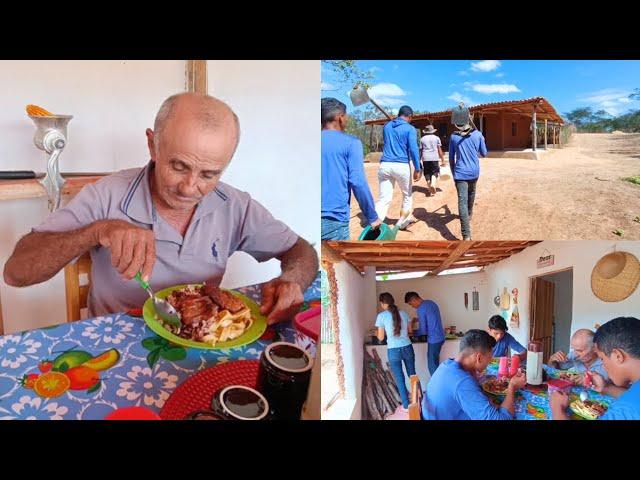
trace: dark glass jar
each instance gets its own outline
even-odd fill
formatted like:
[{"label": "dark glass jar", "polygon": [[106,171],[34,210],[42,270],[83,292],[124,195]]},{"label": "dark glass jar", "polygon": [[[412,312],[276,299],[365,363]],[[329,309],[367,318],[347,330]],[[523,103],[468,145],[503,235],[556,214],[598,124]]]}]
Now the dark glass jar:
[{"label": "dark glass jar", "polygon": [[269,402],[273,419],[299,420],[302,408],[307,396],[313,360],[308,353],[296,345],[285,342],[275,342],[267,347],[263,352],[260,359],[257,388],[265,395]]},{"label": "dark glass jar", "polygon": [[211,411],[202,410],[204,411],[198,411],[190,413],[185,419],[188,420],[219,420],[218,416],[213,412]]},{"label": "dark glass jar", "polygon": [[264,395],[252,388],[240,385],[232,385],[219,390],[213,395],[211,406],[213,413],[224,420],[261,420],[268,419],[269,413],[269,403]]}]

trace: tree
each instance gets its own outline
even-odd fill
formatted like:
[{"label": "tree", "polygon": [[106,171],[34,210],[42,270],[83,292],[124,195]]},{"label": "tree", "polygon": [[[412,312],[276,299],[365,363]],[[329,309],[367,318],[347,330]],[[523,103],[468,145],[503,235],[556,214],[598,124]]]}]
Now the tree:
[{"label": "tree", "polygon": [[355,60],[322,60],[322,63],[328,67],[336,76],[335,81],[342,85],[345,84],[352,86],[358,83],[362,84],[368,88],[370,84],[366,83],[373,78],[373,74],[368,71],[363,71],[357,64]]},{"label": "tree", "polygon": [[636,88],[633,93],[632,92],[629,96],[630,99],[640,100],[640,88]]}]

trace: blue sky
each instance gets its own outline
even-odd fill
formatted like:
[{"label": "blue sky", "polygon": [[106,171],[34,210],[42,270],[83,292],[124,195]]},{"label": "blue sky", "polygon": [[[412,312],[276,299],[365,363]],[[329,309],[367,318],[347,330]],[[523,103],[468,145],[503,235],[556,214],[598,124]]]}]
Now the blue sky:
[{"label": "blue sky", "polygon": [[[468,105],[541,96],[549,100],[561,115],[578,107],[592,107],[595,111],[603,109],[612,115],[618,115],[632,109],[640,109],[640,101],[631,101],[627,96],[636,88],[640,88],[640,61],[628,60],[605,60],[601,61],[579,60],[479,60],[473,61],[451,60],[386,60],[364,61],[356,62],[360,69],[370,71],[375,77],[368,82],[372,85],[369,95],[395,114],[401,105],[406,104],[419,111],[437,111],[449,109],[462,100]],[[350,111],[353,108],[346,94],[352,85],[339,84],[337,77],[323,63],[321,91],[323,97],[332,96],[346,103]]]}]

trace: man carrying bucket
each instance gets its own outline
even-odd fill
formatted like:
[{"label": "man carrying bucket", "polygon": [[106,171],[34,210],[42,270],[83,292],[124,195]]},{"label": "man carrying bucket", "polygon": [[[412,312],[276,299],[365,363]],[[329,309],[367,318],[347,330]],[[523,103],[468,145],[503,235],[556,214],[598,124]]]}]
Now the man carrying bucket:
[{"label": "man carrying bucket", "polygon": [[365,217],[373,229],[377,229],[381,223],[375,210],[373,198],[364,171],[363,149],[361,141],[355,137],[344,133],[347,123],[346,105],[334,98],[322,98],[321,103],[321,176],[322,193],[321,216],[321,240],[350,240],[349,231],[350,197],[352,191],[356,198]]},{"label": "man carrying bucket", "polygon": [[454,125],[458,131],[451,135],[449,143],[449,160],[458,196],[458,207],[463,240],[471,240],[471,231],[470,226],[475,196],[476,186],[479,176],[479,154],[483,157],[487,156],[487,148],[482,133],[473,127],[471,115],[461,107],[465,120],[454,120]]},{"label": "man carrying bucket", "polygon": [[384,221],[392,200],[394,187],[397,181],[403,196],[403,200],[400,218],[395,226],[399,229],[404,229],[418,220],[412,215],[412,175],[410,161],[414,164],[413,180],[418,181],[422,172],[420,161],[416,129],[410,124],[414,112],[411,107],[405,105],[400,108],[396,119],[389,121],[383,128],[383,154],[380,160],[380,168],[378,172],[379,186],[379,198],[375,208],[379,218]]}]

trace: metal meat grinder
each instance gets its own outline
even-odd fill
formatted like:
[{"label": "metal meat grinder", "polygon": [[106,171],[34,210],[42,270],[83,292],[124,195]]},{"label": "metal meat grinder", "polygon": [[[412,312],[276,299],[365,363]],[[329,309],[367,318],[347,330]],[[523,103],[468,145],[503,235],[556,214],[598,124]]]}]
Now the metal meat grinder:
[{"label": "metal meat grinder", "polygon": [[38,149],[42,150],[48,155],[47,166],[47,171],[45,177],[40,181],[47,193],[48,199],[49,211],[52,212],[59,208],[62,188],[66,182],[60,173],[59,162],[60,156],[67,143],[67,125],[74,116],[68,115],[34,116],[30,116],[36,126],[36,132],[34,136],[34,143]]}]

